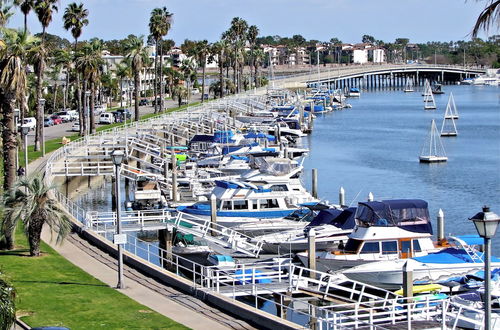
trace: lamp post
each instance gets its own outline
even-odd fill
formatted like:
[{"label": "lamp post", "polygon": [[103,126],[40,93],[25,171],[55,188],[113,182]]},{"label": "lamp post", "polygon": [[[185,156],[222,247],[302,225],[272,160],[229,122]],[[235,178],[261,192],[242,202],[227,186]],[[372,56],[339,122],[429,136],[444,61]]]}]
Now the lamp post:
[{"label": "lamp post", "polygon": [[90,91],[86,91],[85,94],[86,111],[87,115],[86,122],[85,120],[86,126],[86,135],[89,135],[90,133],[90,116],[94,114],[91,114],[90,111],[90,105],[89,98],[91,94],[91,92]]},{"label": "lamp post", "polygon": [[28,174],[28,153],[27,136],[29,132],[30,128],[27,126],[23,126],[25,125],[21,126],[21,132],[23,136],[24,150],[25,173],[26,178]]},{"label": "lamp post", "polygon": [[491,255],[491,238],[495,236],[500,219],[498,215],[490,211],[489,207],[484,206],[482,212],[478,213],[468,220],[473,221],[478,233],[484,240],[484,245],[485,249],[484,254],[484,295],[483,300],[485,313],[484,318],[484,330],[491,330],[491,296],[490,292],[491,272],[491,267],[490,263]]},{"label": "lamp post", "polygon": [[39,101],[40,106],[41,108],[42,118],[42,122],[39,124],[41,128],[41,140],[42,152],[42,156],[46,155],[45,154],[45,143],[44,128],[44,124],[43,122],[45,114],[44,112],[44,108],[46,101],[44,98],[40,98]]},{"label": "lamp post", "polygon": [[118,281],[117,288],[122,289],[124,288],[123,277],[123,256],[122,245],[126,243],[126,235],[122,235],[121,230],[120,205],[121,205],[120,190],[120,170],[124,157],[124,152],[121,150],[114,150],[111,154],[112,161],[115,167],[115,185],[114,185],[116,200],[116,233],[114,237],[114,242],[118,247]]}]

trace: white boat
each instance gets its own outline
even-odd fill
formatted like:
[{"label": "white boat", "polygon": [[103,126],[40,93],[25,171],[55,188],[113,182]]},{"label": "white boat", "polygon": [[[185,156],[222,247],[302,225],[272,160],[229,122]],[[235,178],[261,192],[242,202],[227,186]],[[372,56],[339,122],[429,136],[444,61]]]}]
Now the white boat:
[{"label": "white boat", "polygon": [[406,84],[404,90],[405,94],[407,92],[414,92],[413,82],[413,78],[412,77],[408,77],[406,81]]},{"label": "white boat", "polygon": [[302,227],[256,237],[252,240],[256,242],[260,241],[264,242],[263,247],[264,251],[271,253],[281,254],[291,252],[305,251],[308,247],[308,237],[307,232],[314,229],[315,235],[316,248],[319,250],[335,247],[340,243],[348,240],[348,235],[351,233],[355,223],[354,216],[356,208],[349,208],[344,210],[333,208],[328,208],[320,211],[310,223],[302,222]]},{"label": "white boat", "polygon": [[132,209],[137,210],[160,209],[166,206],[167,204],[165,197],[162,194],[159,185],[158,181],[151,180],[141,177],[136,181],[136,185],[134,193],[134,201],[131,203]]},{"label": "white boat", "polygon": [[445,118],[448,119],[450,118],[455,119],[459,119],[459,115],[458,112],[454,99],[452,92],[450,92],[450,94],[446,108],[445,113]]},{"label": "white boat", "polygon": [[496,86],[500,86],[500,70],[498,69],[488,69],[486,74],[473,79],[473,85],[485,85]]},{"label": "white boat", "polygon": [[[359,202],[355,217],[356,226],[344,247],[325,251],[316,251],[317,258],[316,263],[318,271],[330,272],[379,261],[410,258],[414,256],[424,256],[439,249],[434,246],[432,239],[432,227],[426,202],[422,200],[392,200],[368,202]],[[308,256],[306,252],[297,253],[298,257],[304,265],[308,265]]]},{"label": "white boat", "polygon": [[431,126],[430,131],[423,145],[422,150],[419,157],[420,162],[426,163],[445,162],[448,160],[445,153],[434,119],[431,122]]},{"label": "white boat", "polygon": [[349,97],[360,97],[361,93],[359,88],[358,88],[353,87],[349,89],[348,94]]},{"label": "white boat", "polygon": [[[451,277],[461,276],[479,271],[484,269],[483,254],[479,252],[474,248],[475,244],[482,244],[482,240],[479,236],[473,237],[472,235],[461,237],[450,237],[448,241],[456,244],[456,247],[447,248],[435,253],[431,253],[425,256],[415,257],[406,260],[402,259],[372,263],[368,265],[360,265],[343,271],[344,275],[353,280],[375,285],[388,289],[396,289],[401,287],[403,282],[403,266],[408,262],[408,269],[411,269],[413,273],[413,281],[420,284],[427,283],[435,283],[441,281],[445,281]],[[500,267],[500,259],[492,257],[491,264],[492,269]]]},{"label": "white boat", "polygon": [[[455,120],[455,115],[452,109],[451,103],[452,101],[454,106],[454,104],[453,97],[451,93],[450,96],[446,109],[442,123],[440,132],[440,136],[446,137],[455,136],[458,134],[456,125]],[[458,115],[456,115],[457,117],[458,119]]]},{"label": "white boat", "polygon": [[[298,195],[290,197],[288,191],[279,190],[278,187],[273,189],[271,184],[260,186],[248,182],[230,181],[215,181],[216,186],[211,193],[216,196],[217,202],[216,206],[217,222],[226,227],[232,227],[254,222],[265,221],[272,219],[276,221],[293,221],[283,219],[300,208],[299,201],[304,202],[318,202],[308,193],[302,193],[300,199]],[[191,214],[194,221],[210,219],[211,213],[209,201],[206,202],[198,202],[188,206],[180,206],[176,209],[184,214],[189,218]]]}]

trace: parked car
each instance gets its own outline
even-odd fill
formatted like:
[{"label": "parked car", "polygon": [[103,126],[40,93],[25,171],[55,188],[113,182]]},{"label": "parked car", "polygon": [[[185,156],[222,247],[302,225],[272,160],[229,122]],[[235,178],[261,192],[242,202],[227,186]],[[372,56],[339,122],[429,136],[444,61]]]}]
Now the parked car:
[{"label": "parked car", "polygon": [[79,115],[77,111],[75,110],[68,110],[65,112],[67,112],[69,116],[70,115],[72,121],[77,120],[79,120]]},{"label": "parked car", "polygon": [[149,104],[149,101],[146,99],[141,99],[139,103],[139,106],[145,106]]},{"label": "parked car", "polygon": [[60,117],[64,123],[71,121],[72,119],[71,115],[67,112],[69,111],[62,111],[55,114],[56,115]]},{"label": "parked car", "polygon": [[71,131],[78,132],[80,131],[80,124],[77,120],[76,122],[74,122],[71,128]]},{"label": "parked car", "polygon": [[128,120],[129,118],[130,120],[132,116],[129,110],[127,109],[118,109],[117,112],[119,113]]},{"label": "parked car", "polygon": [[49,118],[51,118],[54,124],[54,125],[58,125],[63,123],[63,119],[59,116],[57,115],[53,115]]},{"label": "parked car", "polygon": [[44,118],[44,127],[49,127],[54,125],[54,123],[52,119],[50,118]]},{"label": "parked car", "polygon": [[28,117],[23,119],[22,123],[19,124],[19,130],[21,126],[24,126],[29,127],[30,130],[34,130],[36,127],[36,119],[33,117]]},{"label": "parked car", "polygon": [[99,119],[99,124],[111,124],[115,122],[115,119],[113,113],[112,113],[107,112],[100,114]]}]

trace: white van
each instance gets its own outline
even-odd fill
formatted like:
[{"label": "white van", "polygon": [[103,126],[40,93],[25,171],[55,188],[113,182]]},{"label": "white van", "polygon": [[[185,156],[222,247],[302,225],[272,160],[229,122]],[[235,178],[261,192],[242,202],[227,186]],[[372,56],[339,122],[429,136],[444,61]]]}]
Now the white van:
[{"label": "white van", "polygon": [[114,123],[114,115],[111,113],[101,113],[99,116],[99,124],[110,124]]},{"label": "white van", "polygon": [[68,110],[66,111],[69,116],[70,114],[71,120],[72,121],[77,120],[79,119],[79,115],[77,111],[75,110]]},{"label": "white van", "polygon": [[33,117],[28,117],[24,118],[20,126],[18,127],[25,126],[29,127],[30,130],[35,130],[36,126],[36,119]]}]

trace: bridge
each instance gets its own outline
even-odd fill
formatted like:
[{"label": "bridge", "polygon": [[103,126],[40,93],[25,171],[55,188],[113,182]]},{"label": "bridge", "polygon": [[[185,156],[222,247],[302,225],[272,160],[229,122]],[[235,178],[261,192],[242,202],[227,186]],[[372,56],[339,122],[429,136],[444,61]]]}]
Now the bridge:
[{"label": "bridge", "polygon": [[330,86],[328,87],[333,88],[356,87],[361,88],[375,88],[404,86],[406,81],[407,77],[412,77],[415,84],[422,87],[426,78],[432,82],[438,82],[443,84],[454,83],[466,78],[477,76],[486,72],[485,68],[443,65],[417,64],[397,65],[399,64],[387,64],[381,65],[339,66],[325,70],[318,66],[318,71],[279,78],[273,80],[275,86],[286,88],[303,87],[317,84]]}]

